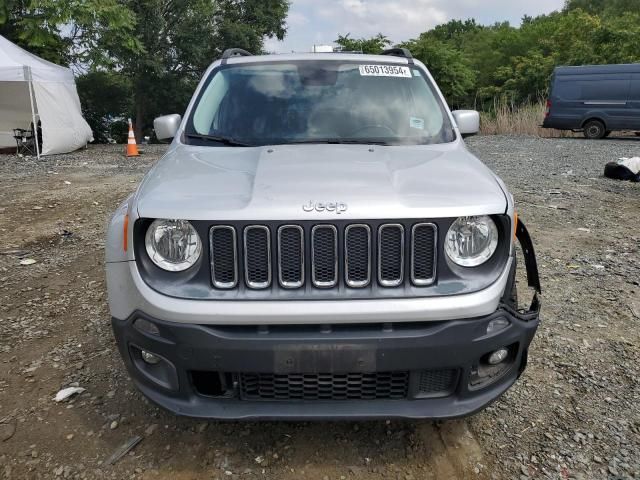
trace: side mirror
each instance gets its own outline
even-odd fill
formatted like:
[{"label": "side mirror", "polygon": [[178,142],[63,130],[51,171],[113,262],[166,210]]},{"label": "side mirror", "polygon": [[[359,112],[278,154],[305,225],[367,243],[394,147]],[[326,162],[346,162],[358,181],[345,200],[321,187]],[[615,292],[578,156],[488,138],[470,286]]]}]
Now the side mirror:
[{"label": "side mirror", "polygon": [[154,128],[156,136],[159,140],[163,140],[172,139],[175,135],[180,125],[182,119],[179,114],[172,114],[158,117],[154,119]]},{"label": "side mirror", "polygon": [[453,115],[461,135],[464,137],[472,136],[478,134],[480,129],[480,116],[478,112],[474,110],[457,110],[452,112]]}]

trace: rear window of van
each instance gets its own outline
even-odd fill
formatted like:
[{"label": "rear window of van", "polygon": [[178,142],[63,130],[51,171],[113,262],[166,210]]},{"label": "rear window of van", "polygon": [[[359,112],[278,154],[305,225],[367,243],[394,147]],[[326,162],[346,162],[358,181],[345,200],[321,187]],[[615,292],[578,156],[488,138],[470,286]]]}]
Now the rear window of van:
[{"label": "rear window of van", "polygon": [[554,93],[559,98],[565,100],[578,100],[585,101],[604,100],[625,101],[628,99],[630,87],[630,79],[625,79],[603,78],[602,74],[597,76],[593,76],[588,80],[578,80],[581,76],[571,76],[563,77],[557,80]]}]

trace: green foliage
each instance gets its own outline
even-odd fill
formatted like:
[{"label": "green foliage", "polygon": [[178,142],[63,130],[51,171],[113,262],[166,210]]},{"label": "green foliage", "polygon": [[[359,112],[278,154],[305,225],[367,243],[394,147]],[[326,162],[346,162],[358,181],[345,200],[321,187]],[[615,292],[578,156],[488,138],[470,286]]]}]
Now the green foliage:
[{"label": "green foliage", "polygon": [[56,27],[43,21],[36,23],[37,13],[34,9],[28,8],[27,2],[20,0],[3,0],[0,4],[0,34],[11,41],[39,56],[57,63],[66,63],[68,59],[68,52],[71,43],[64,39]]},{"label": "green foliage", "polygon": [[422,34],[419,39],[409,41],[401,46],[409,49],[414,57],[425,63],[436,80],[445,97],[454,105],[462,99],[468,97],[475,85],[476,75],[469,62],[462,52],[449,43],[434,38],[430,35]]},{"label": "green foliage", "polygon": [[190,96],[203,72],[226,48],[239,47],[258,53],[262,52],[264,37],[283,39],[286,32],[285,20],[289,6],[288,0],[2,0],[0,7],[0,33],[33,53],[60,64],[74,63],[79,69],[90,73],[78,80],[78,87],[88,119],[100,140],[104,139],[110,119],[125,115],[135,117],[137,139],[150,130],[153,117],[159,114],[184,111]]},{"label": "green foliage", "polygon": [[465,21],[459,20],[452,20],[447,23],[438,25],[428,32],[430,36],[438,40],[452,44],[459,49],[463,46],[466,38],[470,35],[477,33],[483,29],[483,27],[479,26],[474,19],[469,19]]},{"label": "green foliage", "polygon": [[379,54],[391,44],[391,42],[386,36],[381,33],[373,37],[356,39],[350,38],[350,34],[348,33],[345,35],[339,35],[338,39],[334,41],[343,48],[341,49],[345,51],[361,52],[365,54]]},{"label": "green foliage", "polygon": [[82,107],[83,115],[92,129],[95,142],[100,143],[106,143],[109,138],[117,138],[111,128],[118,120],[126,119],[132,109],[131,92],[131,85],[126,77],[109,72],[91,72],[78,78],[76,82]]},{"label": "green foliage", "polygon": [[183,112],[198,81],[206,69],[226,48],[237,47],[258,53],[262,51],[264,37],[283,38],[286,32],[284,21],[288,10],[288,0],[118,0],[132,12],[137,20],[134,29],[134,37],[143,52],[139,54],[116,41],[104,46],[108,54],[121,73],[131,81],[135,106],[134,118],[137,139],[152,128],[152,119],[159,114]]},{"label": "green foliage", "polygon": [[131,12],[117,0],[3,0],[0,10],[0,34],[36,54],[56,63],[66,64],[73,62],[80,64],[109,63],[104,53],[104,46],[116,42],[134,51],[140,51],[139,46],[132,34],[135,20]]},{"label": "green foliage", "polygon": [[[422,33],[418,38],[400,43],[428,66],[450,104],[457,107],[464,106],[492,110],[497,99],[513,104],[536,102],[546,96],[550,77],[555,66],[640,62],[640,0],[568,0],[562,11],[536,17],[523,17],[520,27],[514,27],[505,22],[487,26],[477,24],[475,20],[453,20]],[[337,43],[353,49],[379,38],[387,39],[381,34],[373,39],[354,40],[347,36],[340,36]]]},{"label": "green foliage", "polygon": [[580,9],[593,15],[617,15],[629,12],[640,12],[640,0],[567,0],[565,4],[565,11],[571,11]]},{"label": "green foliage", "polygon": [[[289,0],[0,0],[0,34],[38,55],[60,64],[72,63],[87,74],[77,80],[85,114],[99,139],[105,140],[115,119],[134,117],[138,138],[150,130],[152,119],[158,115],[183,111],[202,73],[226,48],[238,47],[261,54],[265,37],[282,39],[286,33],[285,19],[289,8]],[[480,26],[474,19],[449,21],[400,44],[410,49],[415,57],[425,62],[452,106],[493,109],[497,98],[512,105],[544,98],[553,68],[558,65],[571,65],[640,62],[640,0],[567,0],[562,11],[536,17],[525,16],[518,28],[506,22]],[[350,34],[340,35],[336,41],[344,50],[378,53],[392,44],[388,37],[380,33],[370,38],[352,38]]]}]

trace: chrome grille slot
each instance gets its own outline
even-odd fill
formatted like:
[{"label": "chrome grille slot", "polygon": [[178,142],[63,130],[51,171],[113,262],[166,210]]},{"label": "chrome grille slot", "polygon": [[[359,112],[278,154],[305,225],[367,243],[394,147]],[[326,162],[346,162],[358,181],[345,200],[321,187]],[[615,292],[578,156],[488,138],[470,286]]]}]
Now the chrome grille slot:
[{"label": "chrome grille slot", "polygon": [[312,281],[315,286],[321,288],[330,288],[337,285],[338,277],[338,250],[337,231],[335,226],[331,225],[317,225],[312,228],[311,239]]},{"label": "chrome grille slot", "polygon": [[386,224],[380,226],[378,232],[378,279],[380,284],[385,287],[393,287],[398,286],[403,282],[404,274],[404,227],[400,224]]},{"label": "chrome grille slot", "polygon": [[233,226],[213,226],[210,231],[211,276],[214,287],[222,289],[229,289],[233,288],[237,285],[238,277],[236,242],[236,232]]},{"label": "chrome grille slot", "polygon": [[244,234],[244,247],[245,281],[248,287],[256,289],[268,288],[271,283],[271,255],[270,232],[267,226],[253,225],[245,227]]},{"label": "chrome grille slot", "polygon": [[418,286],[423,286],[432,284],[435,280],[436,264],[436,256],[435,256],[437,237],[437,228],[434,224],[428,223],[420,223],[412,226],[411,243],[411,279],[414,284]]},{"label": "chrome grille slot", "polygon": [[354,288],[361,288],[366,286],[370,283],[371,277],[371,230],[369,226],[365,224],[353,224],[347,226],[345,230],[345,280],[348,286]]},{"label": "chrome grille slot", "polygon": [[301,226],[293,225],[285,225],[278,228],[278,277],[280,285],[284,288],[300,288],[304,283],[304,232]]}]

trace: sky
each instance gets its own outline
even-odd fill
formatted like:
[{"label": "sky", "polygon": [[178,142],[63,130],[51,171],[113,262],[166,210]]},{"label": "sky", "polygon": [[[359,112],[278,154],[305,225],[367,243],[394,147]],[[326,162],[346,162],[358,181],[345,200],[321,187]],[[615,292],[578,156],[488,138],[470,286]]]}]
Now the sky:
[{"label": "sky", "polygon": [[497,21],[508,21],[514,25],[519,25],[521,18],[525,15],[534,16],[563,8],[564,0],[292,0],[287,20],[288,32],[283,42],[268,38],[265,44],[265,49],[270,52],[284,53],[293,51],[300,52],[310,51],[314,44],[330,45],[340,34],[350,33],[352,38],[369,37],[382,32],[395,43],[417,37],[420,33],[448,20],[474,18],[481,24],[491,24]]}]

